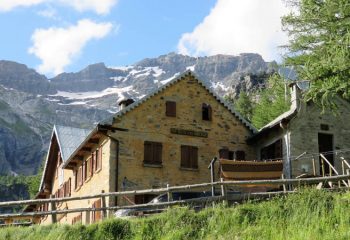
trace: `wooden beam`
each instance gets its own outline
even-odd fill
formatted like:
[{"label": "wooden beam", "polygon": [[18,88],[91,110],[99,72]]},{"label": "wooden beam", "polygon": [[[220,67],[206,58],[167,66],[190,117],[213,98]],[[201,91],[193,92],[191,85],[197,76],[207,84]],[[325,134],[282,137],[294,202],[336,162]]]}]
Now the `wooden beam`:
[{"label": "wooden beam", "polygon": [[98,144],[100,139],[90,139],[89,138],[88,143],[97,144]]},{"label": "wooden beam", "polygon": [[87,152],[91,152],[92,148],[86,147],[82,147],[80,150],[80,151]]},{"label": "wooden beam", "polygon": [[79,162],[84,160],[84,157],[79,155],[77,155],[71,160],[74,161],[79,161]]}]

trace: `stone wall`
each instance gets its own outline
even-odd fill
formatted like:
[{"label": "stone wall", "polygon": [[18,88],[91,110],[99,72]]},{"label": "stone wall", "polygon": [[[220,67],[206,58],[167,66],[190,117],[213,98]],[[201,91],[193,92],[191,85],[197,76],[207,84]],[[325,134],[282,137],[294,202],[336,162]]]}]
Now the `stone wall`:
[{"label": "stone wall", "polygon": [[[127,132],[116,132],[111,134],[119,143],[118,186],[118,190],[129,189],[155,188],[177,185],[210,182],[210,173],[208,166],[213,157],[217,157],[219,149],[226,148],[232,151],[240,150],[245,151],[246,159],[255,159],[254,149],[246,144],[246,138],[252,134],[235,116],[220,103],[202,86],[191,75],[186,77],[140,105],[133,110],[116,119],[113,126],[128,129]],[[144,164],[144,141],[162,142],[162,164],[158,166],[152,166]],[[181,145],[198,146],[198,169],[185,169],[180,167],[181,155]],[[207,137],[191,136],[171,133],[170,128],[208,133]],[[166,101],[176,101],[176,117],[168,117],[164,114]],[[213,112],[211,121],[202,120],[202,103],[210,104]],[[113,148],[111,152],[117,152]],[[127,202],[120,200],[122,204]]]}]

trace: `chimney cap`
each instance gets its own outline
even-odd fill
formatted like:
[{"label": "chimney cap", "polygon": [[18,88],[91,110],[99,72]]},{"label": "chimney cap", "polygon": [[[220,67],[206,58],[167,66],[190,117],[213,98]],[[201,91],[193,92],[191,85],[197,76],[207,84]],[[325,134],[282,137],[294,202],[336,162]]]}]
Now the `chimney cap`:
[{"label": "chimney cap", "polygon": [[126,106],[127,106],[135,102],[133,99],[129,98],[125,98],[123,99],[120,101],[119,101],[118,105],[120,106],[124,104]]}]

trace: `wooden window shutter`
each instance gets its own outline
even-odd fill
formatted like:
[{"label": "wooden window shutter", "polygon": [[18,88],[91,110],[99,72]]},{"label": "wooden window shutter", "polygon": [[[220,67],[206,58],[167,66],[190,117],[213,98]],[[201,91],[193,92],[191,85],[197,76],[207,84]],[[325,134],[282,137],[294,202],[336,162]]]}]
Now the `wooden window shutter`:
[{"label": "wooden window shutter", "polygon": [[144,145],[144,162],[147,163],[152,163],[153,157],[153,150],[152,143],[150,142],[145,142]]},{"label": "wooden window shutter", "polygon": [[176,102],[172,101],[166,101],[166,116],[171,117],[176,117]]},{"label": "wooden window shutter", "polygon": [[219,158],[222,159],[229,159],[229,150],[224,148],[225,149],[220,149],[219,152]]},{"label": "wooden window shutter", "polygon": [[91,175],[93,175],[93,173],[96,169],[96,163],[97,165],[96,161],[97,163],[96,159],[97,160],[98,151],[97,149],[94,153],[93,151],[91,158],[92,158],[91,167]]},{"label": "wooden window shutter", "polygon": [[196,147],[192,147],[190,148],[191,150],[191,156],[190,154],[191,162],[191,168],[198,168],[198,148]]},{"label": "wooden window shutter", "polygon": [[212,107],[209,105],[207,105],[208,111],[208,120],[211,121],[212,119]]},{"label": "wooden window shutter", "polygon": [[68,195],[70,198],[71,194],[71,178],[68,179],[68,185],[67,183],[68,187]]},{"label": "wooden window shutter", "polygon": [[162,144],[160,143],[154,143],[153,148],[153,159],[155,164],[162,164]]},{"label": "wooden window shutter", "polygon": [[188,146],[181,146],[181,167],[188,168],[189,166],[189,151],[188,153],[189,149]]},{"label": "wooden window shutter", "polygon": [[102,167],[102,155],[103,157],[102,147],[101,147],[97,150],[96,151],[96,171],[101,169]]},{"label": "wooden window shutter", "polygon": [[236,160],[245,160],[245,152],[243,151],[236,151]]}]

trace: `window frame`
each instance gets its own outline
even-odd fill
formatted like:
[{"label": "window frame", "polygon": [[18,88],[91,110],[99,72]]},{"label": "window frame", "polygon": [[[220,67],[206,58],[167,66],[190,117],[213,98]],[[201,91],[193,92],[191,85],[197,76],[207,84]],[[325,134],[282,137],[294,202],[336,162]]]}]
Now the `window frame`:
[{"label": "window frame", "polygon": [[[163,162],[163,145],[161,142],[149,141],[145,141],[144,144],[144,157],[143,164],[147,166],[147,165],[156,166],[162,166]],[[146,159],[151,155],[151,159]],[[147,152],[151,150],[151,154]],[[161,161],[157,161],[158,158]]]}]

